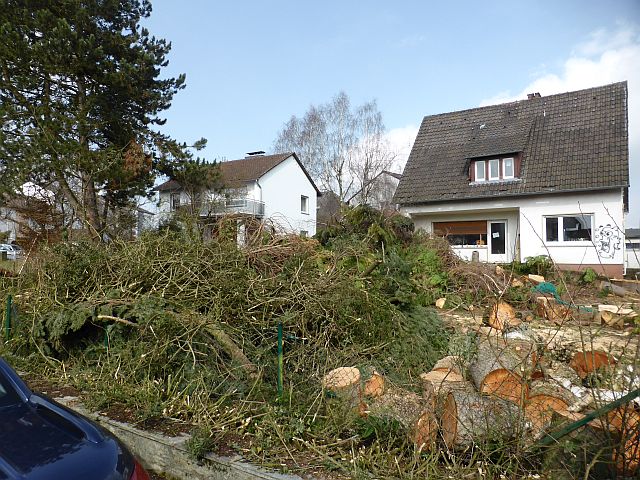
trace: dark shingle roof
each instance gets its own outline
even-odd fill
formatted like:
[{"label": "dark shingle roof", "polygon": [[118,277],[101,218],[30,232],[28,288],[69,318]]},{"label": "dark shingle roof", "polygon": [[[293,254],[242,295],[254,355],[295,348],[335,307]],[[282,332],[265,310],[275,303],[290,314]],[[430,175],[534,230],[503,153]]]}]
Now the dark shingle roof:
[{"label": "dark shingle roof", "polygon": [[[626,81],[601,87],[461,111],[424,117],[394,198],[396,204],[411,204],[512,195],[599,189],[628,186],[628,151],[627,86]],[[470,184],[468,174],[470,159],[522,152],[521,179],[509,182],[488,182],[484,184]]]},{"label": "dark shingle roof", "polygon": [[[222,182],[225,188],[237,188],[246,185],[246,183],[257,180],[288,158],[293,156],[300,166],[311,183],[319,194],[318,190],[310,176],[300,161],[295,153],[291,152],[269,155],[260,155],[250,156],[243,159],[221,162],[219,164]],[[179,183],[175,180],[171,179],[155,188],[156,191],[163,191],[178,190],[181,188]]]}]

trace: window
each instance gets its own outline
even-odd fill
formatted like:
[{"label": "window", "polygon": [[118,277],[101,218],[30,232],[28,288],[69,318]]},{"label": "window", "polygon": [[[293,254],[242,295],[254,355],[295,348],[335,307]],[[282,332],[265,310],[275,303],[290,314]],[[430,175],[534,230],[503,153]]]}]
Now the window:
[{"label": "window", "polygon": [[309,197],[302,195],[300,204],[301,206],[301,213],[309,214]]},{"label": "window", "polygon": [[502,177],[503,179],[507,179],[514,178],[514,159],[512,158],[504,158],[502,161]]},{"label": "window", "polygon": [[498,180],[500,177],[500,159],[491,159],[493,160],[489,160],[489,180]]},{"label": "window", "polygon": [[446,238],[452,246],[477,246],[486,245],[487,241],[487,221],[461,221],[459,222],[434,222],[433,226],[435,234]]},{"label": "window", "polygon": [[475,180],[478,181],[484,181],[486,180],[485,171],[485,161],[479,161],[475,162]]},{"label": "window", "polygon": [[548,217],[545,218],[545,238],[547,242],[566,242],[591,241],[593,233],[592,230],[592,215],[587,214],[585,215],[572,215]]},{"label": "window", "polygon": [[472,163],[472,182],[478,182],[508,180],[517,178],[516,174],[518,158],[511,156],[513,157],[496,158],[484,160],[477,160]]},{"label": "window", "polygon": [[170,207],[171,211],[175,211],[179,209],[180,207],[181,201],[180,203],[181,198],[180,193],[171,193],[170,196]]}]

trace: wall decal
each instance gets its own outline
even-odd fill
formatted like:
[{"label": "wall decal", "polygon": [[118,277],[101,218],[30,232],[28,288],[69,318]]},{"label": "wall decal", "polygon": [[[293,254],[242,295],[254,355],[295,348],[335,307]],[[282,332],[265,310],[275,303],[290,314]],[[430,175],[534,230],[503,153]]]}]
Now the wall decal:
[{"label": "wall decal", "polygon": [[614,227],[609,224],[601,225],[597,228],[595,236],[595,244],[598,255],[603,258],[614,258],[615,252],[621,248],[622,237],[618,228]]}]

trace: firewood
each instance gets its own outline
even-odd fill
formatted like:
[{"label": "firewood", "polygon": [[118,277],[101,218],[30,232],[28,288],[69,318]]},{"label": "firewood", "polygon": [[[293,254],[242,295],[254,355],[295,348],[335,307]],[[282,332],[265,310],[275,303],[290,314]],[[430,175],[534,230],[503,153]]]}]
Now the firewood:
[{"label": "firewood", "polygon": [[541,297],[536,297],[536,315],[546,319],[557,324],[561,324],[571,319],[573,312],[569,307],[558,303],[555,298],[551,297],[539,296]]},{"label": "firewood", "polygon": [[529,396],[525,403],[525,415],[530,422],[534,433],[534,437],[538,437],[540,433],[550,425],[553,419],[554,413],[558,413],[565,414],[576,399],[572,392],[557,384],[541,381],[536,381],[531,384],[529,391]]},{"label": "firewood", "polygon": [[511,305],[503,301],[499,301],[491,308],[488,319],[488,325],[498,330],[503,330],[509,327],[513,327],[518,325],[522,322],[516,318],[516,311]]},{"label": "firewood", "polygon": [[362,400],[361,383],[360,384],[361,375],[359,369],[355,367],[339,367],[327,373],[322,380],[322,387],[330,391],[351,406],[358,407],[361,411],[363,408],[361,404]]},{"label": "firewood", "polygon": [[465,380],[463,376],[451,370],[445,371],[437,370],[433,370],[427,373],[422,373],[420,377],[423,387],[423,396],[426,398],[434,398],[437,406],[439,399],[453,389],[462,389],[475,390],[473,384]]},{"label": "firewood", "polygon": [[473,391],[457,390],[452,390],[447,395],[440,422],[440,426],[445,444],[451,449],[468,446],[485,438],[490,435],[498,435],[502,437],[509,437],[515,435],[518,423],[518,407],[507,401],[486,396]]},{"label": "firewood", "polygon": [[624,287],[619,286],[607,281],[602,281],[600,284],[600,290],[609,290],[614,294],[618,296],[623,297],[630,295],[632,293]]},{"label": "firewood", "polygon": [[469,372],[478,391],[515,402],[520,403],[527,397],[528,387],[523,377],[531,367],[527,361],[519,357],[513,350],[498,339],[484,338],[478,344],[478,351],[476,357],[469,367]]},{"label": "firewood", "polygon": [[589,374],[601,368],[609,366],[615,365],[615,359],[610,355],[605,352],[598,350],[577,352],[573,357],[569,364],[576,372],[581,379],[583,379]]},{"label": "firewood", "polygon": [[459,356],[446,356],[437,361],[431,371],[441,371],[445,372],[452,371],[461,376],[464,376],[464,359]]},{"label": "firewood", "polygon": [[613,459],[616,465],[617,470],[620,475],[629,476],[635,475],[640,465],[640,412],[630,407],[622,407],[610,412],[607,416],[607,422],[619,433],[621,444],[613,451]]},{"label": "firewood", "polygon": [[385,386],[385,379],[381,374],[374,370],[370,378],[365,381],[363,389],[363,395],[367,397],[378,397],[384,394]]},{"label": "firewood", "polygon": [[418,394],[395,387],[389,386],[384,394],[371,400],[366,411],[366,416],[388,420],[395,420],[406,429],[408,436],[419,450],[428,449],[434,443],[437,433],[437,424],[434,410],[434,402],[433,398],[426,399]]}]

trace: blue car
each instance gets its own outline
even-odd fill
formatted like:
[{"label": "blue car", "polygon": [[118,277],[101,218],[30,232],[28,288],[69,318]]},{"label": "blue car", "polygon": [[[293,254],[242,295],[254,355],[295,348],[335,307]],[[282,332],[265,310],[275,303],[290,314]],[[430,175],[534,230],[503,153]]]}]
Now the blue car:
[{"label": "blue car", "polygon": [[32,392],[8,364],[0,357],[0,480],[72,480],[77,479],[90,480],[149,480],[149,476],[128,450],[114,437],[87,419],[44,396]]}]

